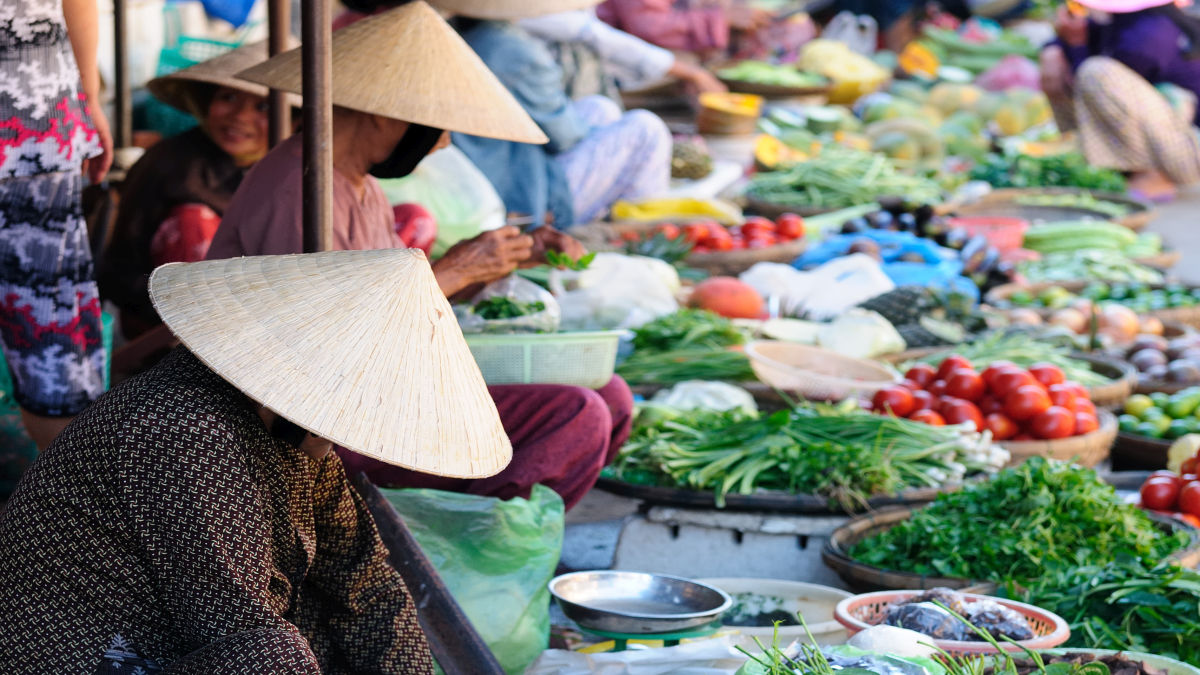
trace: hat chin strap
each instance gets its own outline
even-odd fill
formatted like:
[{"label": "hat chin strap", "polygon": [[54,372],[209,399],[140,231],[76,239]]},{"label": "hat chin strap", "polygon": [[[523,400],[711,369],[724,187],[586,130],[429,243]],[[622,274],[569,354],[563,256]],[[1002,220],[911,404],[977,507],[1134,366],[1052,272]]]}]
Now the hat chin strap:
[{"label": "hat chin strap", "polygon": [[408,128],[388,157],[381,162],[372,166],[369,173],[377,178],[387,179],[404,177],[412,173],[420,162],[436,145],[444,130],[415,123],[410,123]]}]

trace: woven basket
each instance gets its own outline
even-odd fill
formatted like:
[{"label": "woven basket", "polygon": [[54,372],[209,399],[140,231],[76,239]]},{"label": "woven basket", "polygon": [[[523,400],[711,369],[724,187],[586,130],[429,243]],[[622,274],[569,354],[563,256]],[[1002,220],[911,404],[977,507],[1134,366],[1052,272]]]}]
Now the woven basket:
[{"label": "woven basket", "polygon": [[875,362],[849,357],[826,349],[782,341],[755,341],[745,345],[745,353],[749,357],[753,370],[762,382],[777,389],[798,394],[809,400],[841,400],[855,394],[871,394],[898,381],[895,373]]},{"label": "woven basket", "polygon": [[736,276],[759,262],[790,263],[804,253],[807,245],[805,240],[800,239],[764,248],[688,254],[684,262],[690,267],[701,269],[713,275],[721,275]]},{"label": "woven basket", "polygon": [[746,195],[746,211],[758,215],[774,220],[785,213],[794,213],[805,218],[835,211],[833,207],[807,207],[781,204],[764,200]]},{"label": "woven basket", "polygon": [[[1008,299],[1011,295],[1019,290],[1025,290],[1035,295],[1048,288],[1055,286],[1060,286],[1072,293],[1076,293],[1084,288],[1089,282],[1083,281],[1067,281],[1065,282],[1044,282],[1026,285],[1018,284],[1004,284],[993,289],[984,297],[987,303],[1002,309],[1007,309]],[[1164,309],[1147,312],[1145,316],[1155,317],[1165,323],[1174,322],[1194,328],[1200,328],[1200,305],[1195,306]],[[1050,316],[1054,310],[1036,307],[1032,309],[1044,317]],[[1158,288],[1162,285],[1150,285],[1151,288]]]},{"label": "woven basket", "polygon": [[1156,268],[1162,270],[1167,270],[1178,264],[1182,258],[1182,253],[1177,250],[1165,250],[1157,255],[1147,257],[1133,258],[1134,262],[1147,266]]},{"label": "woven basket", "polygon": [[1097,410],[1100,426],[1097,430],[1088,434],[1061,439],[1017,442],[1009,441],[1002,442],[1003,447],[1010,452],[1011,458],[1006,466],[1017,466],[1033,456],[1043,456],[1060,460],[1072,460],[1076,463],[1092,469],[1109,456],[1110,450],[1117,435],[1118,427],[1116,417],[1109,411],[1102,409]]},{"label": "woven basket", "polygon": [[704,104],[704,98],[701,99],[701,106],[696,116],[696,126],[698,133],[705,135],[751,135],[756,131],[757,123],[762,111],[762,97],[748,94],[720,94],[719,97],[739,101],[746,101],[756,106],[752,109],[734,111],[712,107]]},{"label": "woven basket", "polygon": [[1165,469],[1167,464],[1167,455],[1171,441],[1142,436],[1121,431],[1117,435],[1111,454],[1112,467],[1114,471],[1152,470]]},{"label": "woven basket", "polygon": [[[1018,612],[1027,621],[1034,634],[1034,638],[1013,643],[1001,642],[1001,647],[1005,652],[1022,652],[1022,647],[1035,650],[1052,648],[1065,642],[1070,636],[1070,629],[1066,620],[1056,614],[1028,604],[992,596],[964,593],[965,598],[970,602],[991,601]],[[845,627],[851,635],[883,622],[888,607],[921,594],[921,590],[900,590],[896,591],[881,591],[857,595],[840,601],[835,609],[834,618]],[[985,641],[960,641],[931,639],[936,646],[951,654],[997,654],[1001,651]]]}]

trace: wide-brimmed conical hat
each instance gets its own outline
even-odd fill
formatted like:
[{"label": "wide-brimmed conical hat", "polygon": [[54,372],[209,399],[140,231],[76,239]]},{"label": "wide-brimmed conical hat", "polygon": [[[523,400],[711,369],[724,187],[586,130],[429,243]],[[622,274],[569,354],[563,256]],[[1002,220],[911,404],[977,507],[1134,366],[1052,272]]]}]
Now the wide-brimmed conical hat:
[{"label": "wide-brimmed conical hat", "polygon": [[497,474],[511,459],[511,446],[482,376],[424,254],[411,248],[235,258],[165,265],[154,270],[148,286],[153,305],[172,332],[208,367],[254,400],[306,430],[366,456],[420,472],[460,478],[477,478]]},{"label": "wide-brimmed conical hat", "polygon": [[[198,86],[214,86],[231,88],[265,98],[268,94],[268,88],[236,77],[237,73],[268,59],[268,44],[263,41],[246,45],[187,68],[149,81],[145,87],[159,100],[190,114],[202,115],[205,111],[199,109],[200,100],[197,96]],[[299,96],[289,93],[287,98],[290,105],[298,107],[302,104]],[[288,39],[290,48],[298,44],[296,39]]]},{"label": "wide-brimmed conical hat", "polygon": [[[332,33],[332,103],[345,108],[466,134],[527,143],[545,143],[548,139],[517,101],[458,34],[426,3],[419,0],[359,21]],[[297,49],[276,56],[268,61],[239,73],[239,77],[274,88],[297,93],[302,91],[301,52]]]},{"label": "wide-brimmed conical hat", "polygon": [[512,20],[553,14],[591,7],[598,4],[603,0],[430,0],[431,5],[447,13],[474,18],[496,20]]}]

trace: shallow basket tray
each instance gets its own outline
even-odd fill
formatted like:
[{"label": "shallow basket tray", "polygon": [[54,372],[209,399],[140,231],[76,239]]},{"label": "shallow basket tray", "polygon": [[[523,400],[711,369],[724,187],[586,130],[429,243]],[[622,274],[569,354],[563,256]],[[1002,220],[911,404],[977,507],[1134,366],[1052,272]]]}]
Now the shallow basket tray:
[{"label": "shallow basket tray", "polygon": [[789,264],[805,252],[807,244],[805,240],[799,239],[763,248],[692,253],[687,256],[684,261],[687,266],[704,270],[714,276],[736,276],[759,262],[768,262]]},{"label": "shallow basket tray", "polygon": [[608,383],[613,376],[619,340],[625,331],[595,331],[543,334],[471,334],[464,337],[488,385],[511,384],[561,384],[597,389]]},{"label": "shallow basket tray", "polygon": [[1010,467],[1019,465],[1031,457],[1040,456],[1061,460],[1069,460],[1086,467],[1093,468],[1108,457],[1118,431],[1117,419],[1111,412],[1098,408],[1097,413],[1100,425],[1096,431],[1083,435],[1060,439],[1025,441],[1020,442],[1004,441],[1000,443],[1012,455],[1006,466]]},{"label": "shallow basket tray", "polygon": [[897,375],[879,363],[845,356],[833,351],[785,341],[760,340],[747,343],[745,352],[755,373],[761,381],[780,390],[797,393],[807,399],[820,401],[841,400],[857,394],[871,394],[897,382]]},{"label": "shallow basket tray", "polygon": [[1113,471],[1142,470],[1166,469],[1171,441],[1143,436],[1120,431],[1117,435],[1111,453]]},{"label": "shallow basket tray", "polygon": [[[1001,641],[1002,649],[1009,652],[1022,652],[1021,647],[1037,650],[1055,647],[1065,642],[1070,636],[1069,624],[1060,616],[1032,605],[1006,599],[971,593],[962,593],[967,600],[973,602],[989,600],[1015,611],[1024,617],[1035,635],[1032,639],[1009,643]],[[840,601],[835,609],[834,618],[845,627],[851,635],[881,623],[889,606],[921,594],[921,590],[894,590],[861,594]],[[999,650],[986,641],[960,641],[935,639],[929,638],[935,645],[951,654],[997,654]]]}]

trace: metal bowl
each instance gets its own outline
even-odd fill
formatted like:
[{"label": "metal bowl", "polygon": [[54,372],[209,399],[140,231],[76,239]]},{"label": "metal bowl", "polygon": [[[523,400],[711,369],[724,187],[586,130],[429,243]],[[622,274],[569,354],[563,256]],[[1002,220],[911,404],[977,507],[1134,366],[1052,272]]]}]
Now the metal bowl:
[{"label": "metal bowl", "polygon": [[676,632],[699,627],[713,622],[733,604],[730,596],[717,588],[678,577],[646,573],[614,571],[587,571],[565,574],[554,578],[549,584],[549,589],[566,616],[584,628],[620,634],[646,634]]}]

